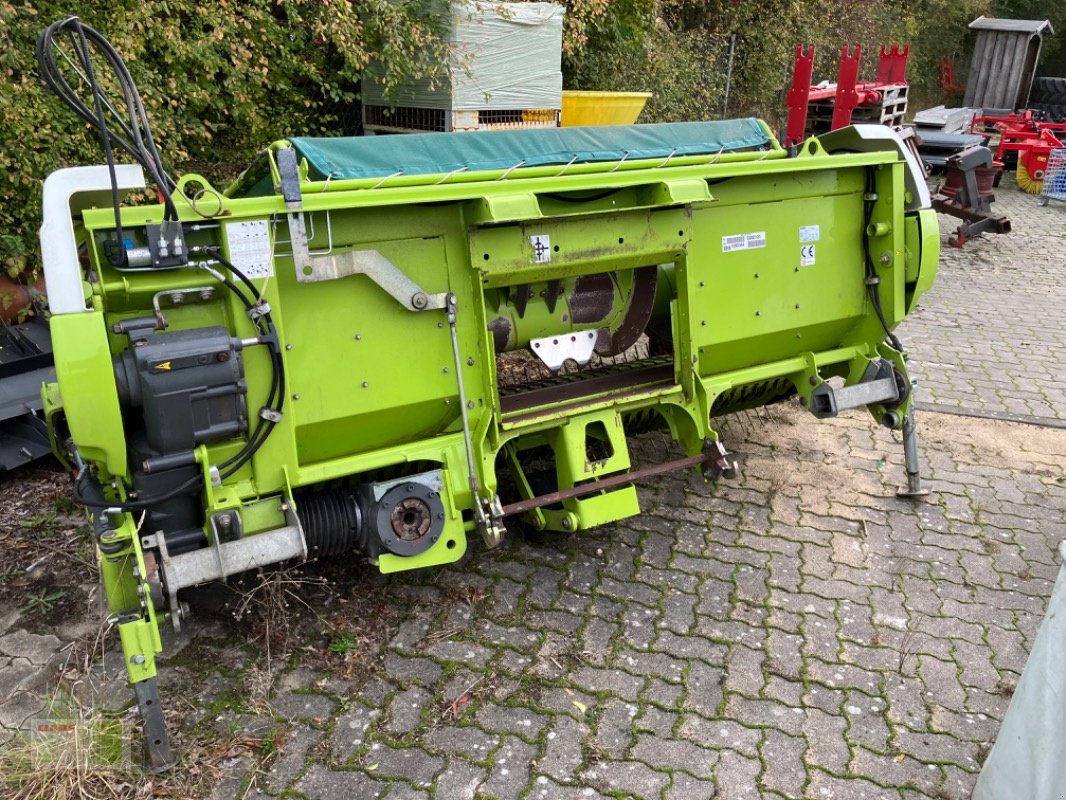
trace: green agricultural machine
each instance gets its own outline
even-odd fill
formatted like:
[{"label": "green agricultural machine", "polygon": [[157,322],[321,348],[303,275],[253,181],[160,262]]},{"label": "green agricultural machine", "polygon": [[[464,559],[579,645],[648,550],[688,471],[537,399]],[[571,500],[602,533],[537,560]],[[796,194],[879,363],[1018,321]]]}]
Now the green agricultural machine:
[{"label": "green agricultural machine", "polygon": [[[920,166],[896,133],[882,126],[853,126],[784,150],[761,120],[356,138],[293,138],[276,142],[224,192],[195,174],[173,181],[163,170],[146,125],[123,138],[138,163],[60,169],[45,181],[42,241],[58,382],[44,386],[45,412],[55,452],[76,471],[75,495],[91,512],[107,598],[146,728],[150,761],[157,769],[173,763],[154,679],[162,623],[185,624],[187,589],[266,567],[358,550],[386,574],[456,562],[474,536],[495,547],[513,518],[540,530],[574,533],[641,513],[633,482],[665,471],[699,468],[713,478],[735,469],[712,424],[717,416],[794,397],[818,418],[865,406],[878,423],[904,432],[909,494],[921,493],[910,387],[903,348],[891,332],[934,280],[940,239]],[[631,436],[658,426],[677,443],[678,457],[637,468],[631,456]],[[146,169],[164,202],[143,198]],[[118,205],[116,197],[139,192],[140,202]]]}]

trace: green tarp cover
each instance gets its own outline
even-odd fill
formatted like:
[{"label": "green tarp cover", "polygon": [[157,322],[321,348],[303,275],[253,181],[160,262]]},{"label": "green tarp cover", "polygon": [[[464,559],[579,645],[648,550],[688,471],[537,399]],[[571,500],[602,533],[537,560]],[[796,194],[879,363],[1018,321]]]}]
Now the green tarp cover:
[{"label": "green tarp cover", "polygon": [[518,166],[526,167],[639,159],[718,153],[764,147],[771,141],[759,120],[749,118],[736,120],[587,127],[525,129],[483,132],[433,133],[406,135],[324,138],[299,137],[290,139],[300,156],[308,160],[311,180],[338,180],[383,177],[393,175],[443,174],[458,171],[504,170]]}]

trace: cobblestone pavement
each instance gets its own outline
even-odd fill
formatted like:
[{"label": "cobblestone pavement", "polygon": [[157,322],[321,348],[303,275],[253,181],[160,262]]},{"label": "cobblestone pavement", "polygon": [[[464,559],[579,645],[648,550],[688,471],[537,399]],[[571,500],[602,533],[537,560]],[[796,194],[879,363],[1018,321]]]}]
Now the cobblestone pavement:
[{"label": "cobblestone pavement", "polygon": [[[289,613],[310,620],[311,635],[269,658],[229,626],[199,618],[195,634],[169,643],[159,678],[177,742],[193,769],[206,750],[224,753],[209,791],[216,799],[280,795],[322,798],[540,799],[867,798],[958,800],[968,797],[1038,628],[1057,568],[1054,548],[1066,534],[1066,429],[936,413],[918,417],[930,497],[916,503],[893,496],[903,478],[901,442],[860,412],[821,423],[789,404],[724,419],[723,439],[744,460],[740,479],[711,487],[690,475],[667,475],[640,488],[642,516],[587,533],[534,544],[519,537],[444,569],[381,578],[355,562],[331,566],[337,596],[313,615],[294,601]],[[1007,187],[1000,191],[1018,234],[984,238],[946,255],[938,286],[903,333],[920,357],[926,403],[1060,420],[1064,412],[1063,384],[1050,381],[1054,339],[1062,340],[1062,307],[1061,208],[1036,209],[1053,222],[1038,237],[1023,214],[1031,198],[1011,198]],[[27,642],[43,652],[60,644],[0,610],[0,723],[30,712],[22,688],[34,685]],[[1020,281],[997,256],[1007,248],[1028,278]],[[111,686],[100,702],[128,703],[127,691]],[[112,652],[104,672],[118,675]]]},{"label": "cobblestone pavement", "polygon": [[940,214],[944,243],[938,282],[920,303],[920,309],[901,325],[901,337],[912,351],[919,383],[918,400],[945,410],[955,409],[1005,417],[1034,417],[1066,424],[1066,206],[1056,202],[1041,208],[1038,197],[1020,192],[1012,175],[1004,176],[992,208],[1011,219],[1011,235],[986,234],[958,249],[947,246],[946,235],[962,221]]}]

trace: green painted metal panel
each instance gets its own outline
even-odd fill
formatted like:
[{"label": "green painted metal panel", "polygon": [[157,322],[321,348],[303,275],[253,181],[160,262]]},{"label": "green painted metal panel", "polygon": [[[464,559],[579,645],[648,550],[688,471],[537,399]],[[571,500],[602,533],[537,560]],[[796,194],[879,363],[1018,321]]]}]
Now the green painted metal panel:
[{"label": "green painted metal panel", "polygon": [[[378,569],[391,572],[453,562],[465,553],[470,531],[492,538],[491,522],[511,500],[546,500],[525,517],[543,530],[575,531],[640,513],[635,490],[624,484],[633,465],[627,434],[660,423],[688,457],[702,453],[718,438],[713,418],[728,410],[759,406],[797,393],[804,403],[833,375],[852,385],[880,358],[906,377],[904,357],[890,347],[873,305],[876,296],[889,327],[896,326],[934,279],[939,242],[933,213],[905,211],[905,163],[894,148],[828,155],[814,140],[789,158],[760,122],[726,123],[591,132],[597,154],[580,163],[553,132],[486,138],[487,134],[351,141],[294,140],[305,158],[298,201],[270,192],[279,179],[276,143],[264,161],[224,195],[208,189],[217,216],[205,220],[185,199],[176,199],[190,247],[202,258],[214,248],[255,269],[252,280],[272,309],[285,376],[283,415],[250,462],[228,477],[211,470],[241,452],[248,434],[204,441],[194,448],[199,524],[210,539],[209,514],[237,511],[249,536],[279,530],[320,492],[350,491],[364,511],[371,491],[420,475],[437,475],[441,535],[412,556],[378,551]],[[222,327],[239,341],[257,333],[240,302],[205,268],[117,272],[102,256],[103,243],[115,227],[111,209],[86,210],[81,235],[95,273],[93,313],[64,315],[53,321],[60,389],[45,392],[53,424],[65,413],[80,454],[103,476],[118,479],[117,502],[140,473],[125,444],[141,435],[135,414],[119,405],[112,362],[128,345],[128,337],[110,332],[114,323],[147,315],[174,290],[214,290],[166,312],[170,332]],[[579,333],[595,338],[594,365],[554,375],[534,357],[530,343]],[[266,348],[248,344],[240,353],[249,419],[254,422],[275,380]],[[114,603],[136,597],[139,580],[127,562],[111,562],[103,575]],[[152,205],[122,210],[124,233],[139,247],[147,245],[145,222],[159,222],[162,209]],[[356,263],[358,252],[389,265],[393,273],[330,274],[330,265]],[[898,428],[909,402],[870,405],[874,417]],[[311,281],[298,274],[297,217],[305,225]],[[426,297],[421,310],[394,295],[397,274]],[[130,655],[151,656],[154,646],[132,628],[122,639]],[[555,490],[589,493],[547,503]],[[152,604],[138,619],[156,631]],[[125,513],[121,530],[133,531],[135,516]],[[604,478],[618,478],[620,485],[602,490]]]},{"label": "green painted metal panel", "polygon": [[96,462],[110,475],[123,475],[127,473],[125,436],[118,396],[113,377],[107,329],[103,313],[95,311],[83,314],[54,316],[50,322],[56,366],[57,381],[60,387],[66,422],[83,458]]}]

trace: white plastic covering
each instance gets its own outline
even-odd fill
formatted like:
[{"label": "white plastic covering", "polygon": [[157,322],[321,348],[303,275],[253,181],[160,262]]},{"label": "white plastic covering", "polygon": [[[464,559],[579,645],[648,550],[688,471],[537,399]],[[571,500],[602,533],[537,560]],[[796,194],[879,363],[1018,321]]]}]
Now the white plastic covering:
[{"label": "white plastic covering", "polygon": [[[499,3],[482,0],[457,0],[450,5],[451,23],[449,38],[452,53],[449,63],[450,80],[438,81],[439,86],[431,90],[427,81],[415,81],[401,88],[392,99],[393,105],[452,110],[499,109],[560,109],[562,88],[561,56],[564,7],[553,3]],[[363,82],[364,103],[368,105],[390,105],[383,99],[381,87],[369,78]]]},{"label": "white plastic covering", "polygon": [[[51,173],[43,184],[43,221],[40,231],[41,254],[51,314],[81,313],[87,311],[82,275],[73,225],[73,215],[92,205],[111,206],[111,181],[109,168],[103,165],[66,168]],[[145,188],[144,172],[139,165],[121,164],[115,166],[115,176],[120,191]]]},{"label": "white plastic covering", "polygon": [[976,800],[1066,800],[1066,541],[1059,545],[1060,557],[1064,562],[1053,590],[1046,614],[1000,729],[996,742],[985,763],[972,796]]}]

